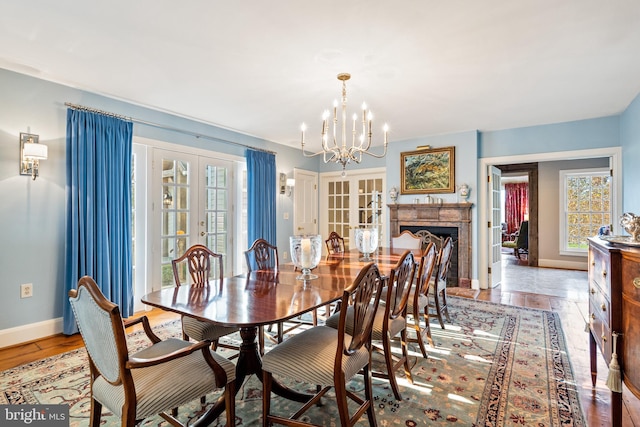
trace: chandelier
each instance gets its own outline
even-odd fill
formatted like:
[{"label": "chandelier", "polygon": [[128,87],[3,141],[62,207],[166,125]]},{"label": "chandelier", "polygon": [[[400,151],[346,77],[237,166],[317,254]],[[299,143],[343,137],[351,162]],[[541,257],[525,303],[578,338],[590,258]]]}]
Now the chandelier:
[{"label": "chandelier", "polygon": [[372,121],[373,117],[371,111],[367,111],[366,103],[362,103],[361,133],[357,133],[358,114],[354,113],[352,117],[353,121],[351,135],[351,143],[347,144],[347,107],[346,82],[351,76],[347,73],[341,73],[336,77],[342,82],[341,129],[341,140],[338,144],[338,103],[335,99],[333,106],[333,122],[332,135],[329,135],[329,124],[330,110],[325,110],[322,116],[322,130],[321,135],[322,151],[311,153],[305,152],[305,136],[306,126],[303,122],[301,127],[302,133],[302,138],[301,142],[303,155],[308,158],[323,154],[324,163],[333,162],[342,164],[342,177],[346,176],[346,165],[352,162],[361,163],[363,153],[378,158],[383,158],[386,154],[388,142],[387,136],[388,126],[384,124],[384,148],[381,154],[370,152],[372,136]]}]

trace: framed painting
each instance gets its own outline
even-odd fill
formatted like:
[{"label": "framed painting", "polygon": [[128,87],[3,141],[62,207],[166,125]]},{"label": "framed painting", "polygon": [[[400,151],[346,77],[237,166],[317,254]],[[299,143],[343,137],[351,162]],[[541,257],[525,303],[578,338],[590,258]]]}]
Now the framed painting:
[{"label": "framed painting", "polygon": [[433,148],[401,153],[401,194],[409,194],[450,193],[455,192],[455,147],[445,147],[441,148]]}]

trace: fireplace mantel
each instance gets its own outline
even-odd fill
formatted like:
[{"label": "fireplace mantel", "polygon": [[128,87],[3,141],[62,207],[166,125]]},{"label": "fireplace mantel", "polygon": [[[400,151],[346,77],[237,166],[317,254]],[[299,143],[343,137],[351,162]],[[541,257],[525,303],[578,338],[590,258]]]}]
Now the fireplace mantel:
[{"label": "fireplace mantel", "polygon": [[465,287],[470,287],[470,278],[472,265],[471,218],[472,203],[426,203],[422,204],[389,204],[390,216],[390,232],[393,237],[399,235],[401,226],[408,226],[415,227],[419,226],[428,227],[454,227],[458,229],[458,286]]}]

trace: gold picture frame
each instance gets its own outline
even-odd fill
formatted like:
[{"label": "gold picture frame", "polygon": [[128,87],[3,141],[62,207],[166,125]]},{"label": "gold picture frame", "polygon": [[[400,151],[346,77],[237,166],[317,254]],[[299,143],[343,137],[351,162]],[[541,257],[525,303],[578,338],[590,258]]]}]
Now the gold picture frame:
[{"label": "gold picture frame", "polygon": [[401,153],[401,194],[409,194],[451,193],[455,192],[455,147],[434,148],[425,149]]}]

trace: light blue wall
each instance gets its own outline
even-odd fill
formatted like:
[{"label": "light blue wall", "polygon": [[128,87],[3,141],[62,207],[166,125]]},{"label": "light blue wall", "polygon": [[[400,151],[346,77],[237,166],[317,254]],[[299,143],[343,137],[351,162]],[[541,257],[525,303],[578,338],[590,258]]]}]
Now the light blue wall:
[{"label": "light blue wall", "polygon": [[[0,69],[0,201],[0,223],[2,227],[2,244],[0,248],[0,293],[4,296],[0,300],[0,330],[57,318],[62,315],[64,254],[65,170],[66,109],[65,102],[83,105],[143,120],[277,152],[277,171],[291,174],[294,166],[314,171],[318,168],[317,159],[303,159],[299,150],[219,128],[23,75]],[[134,135],[244,157],[245,148],[227,143],[191,136],[146,125],[134,124]],[[30,132],[40,135],[40,142],[48,144],[49,158],[41,163],[41,176],[35,181],[19,174],[19,132]],[[278,246],[288,246],[288,237],[291,233],[291,222],[278,222]],[[34,283],[34,297],[26,299],[20,299],[19,285],[23,283]],[[283,209],[291,210],[291,198],[279,196],[278,217],[282,218]]]},{"label": "light blue wall", "polygon": [[601,118],[521,128],[482,132],[480,136],[480,144],[479,157],[484,158],[580,150],[620,146],[620,129],[619,116],[610,116]]},{"label": "light blue wall", "polygon": [[640,95],[638,95],[622,115],[620,119],[620,138],[623,154],[623,169],[624,173],[623,184],[623,211],[640,214],[640,191],[638,187],[640,183]]}]

